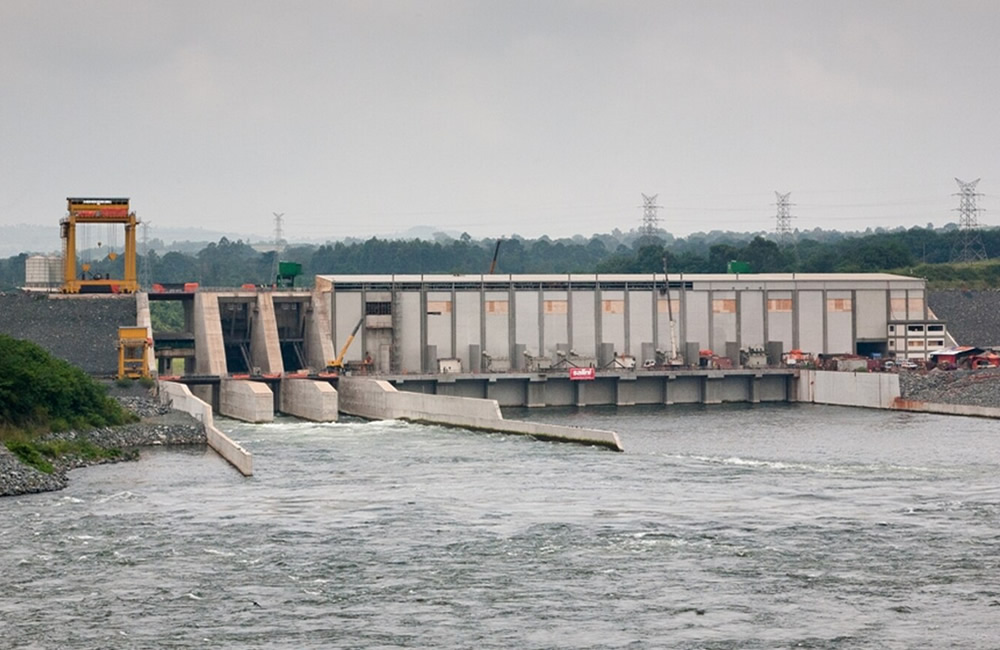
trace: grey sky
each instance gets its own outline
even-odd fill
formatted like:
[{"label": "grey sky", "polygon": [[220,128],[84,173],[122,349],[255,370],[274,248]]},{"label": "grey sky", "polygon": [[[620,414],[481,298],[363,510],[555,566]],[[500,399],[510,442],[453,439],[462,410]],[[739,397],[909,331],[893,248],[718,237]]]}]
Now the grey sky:
[{"label": "grey sky", "polygon": [[981,180],[982,223],[1000,225],[1000,3],[993,0],[934,2],[706,2],[554,2],[136,1],[47,2],[4,0],[0,4],[0,196],[0,223],[57,224],[69,195],[126,195],[138,213],[158,226],[191,226],[269,234],[273,212],[284,212],[288,238],[380,235],[423,224],[483,236],[589,234],[639,226],[641,193],[659,193],[661,224],[671,232],[774,229],[774,190],[792,193],[794,226],[848,229],[955,221],[955,177]]}]

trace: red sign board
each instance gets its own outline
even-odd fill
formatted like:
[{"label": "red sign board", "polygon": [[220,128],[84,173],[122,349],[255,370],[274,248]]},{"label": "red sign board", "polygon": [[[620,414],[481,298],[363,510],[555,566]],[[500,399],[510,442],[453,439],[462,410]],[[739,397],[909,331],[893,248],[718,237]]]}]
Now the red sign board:
[{"label": "red sign board", "polygon": [[595,368],[591,367],[571,367],[569,370],[569,378],[572,380],[595,380]]}]

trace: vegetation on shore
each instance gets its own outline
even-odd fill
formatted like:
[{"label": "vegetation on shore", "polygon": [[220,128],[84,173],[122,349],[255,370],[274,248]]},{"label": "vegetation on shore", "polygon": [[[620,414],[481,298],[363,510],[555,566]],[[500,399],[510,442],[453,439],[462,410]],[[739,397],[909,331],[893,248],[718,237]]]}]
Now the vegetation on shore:
[{"label": "vegetation on shore", "polygon": [[[962,246],[964,234],[953,223],[940,229],[929,226],[849,233],[817,230],[798,232],[792,241],[777,242],[772,234],[761,232],[721,232],[697,233],[681,238],[662,231],[647,237],[635,231],[597,234],[588,237],[526,239],[513,234],[501,243],[497,268],[498,273],[662,273],[664,252],[672,273],[725,273],[730,260],[747,262],[754,273],[796,272],[809,273],[894,271],[927,278],[933,288],[1000,288],[1000,233],[1000,228],[984,228],[979,232],[987,262],[981,266],[951,263]],[[281,258],[302,263],[304,275],[296,281],[301,286],[310,286],[315,274],[422,274],[487,273],[496,245],[496,238],[474,239],[465,233],[456,238],[440,233],[432,240],[371,239],[309,244],[289,244]],[[272,284],[275,252],[257,250],[247,242],[222,238],[193,253],[152,249],[141,263],[148,266],[152,282],[169,283],[195,282],[212,287]],[[25,258],[23,254],[0,261],[0,291],[23,285]],[[121,277],[123,258],[92,261],[94,271]],[[178,321],[175,313],[163,316]]]},{"label": "vegetation on shore", "polygon": [[128,423],[137,419],[106,394],[106,389],[79,369],[64,361],[53,357],[39,345],[0,334],[0,441],[24,462],[46,473],[54,471],[52,460],[63,457],[74,457],[92,461],[101,458],[115,459],[122,456],[121,449],[105,449],[84,438],[64,439],[43,439],[46,434],[71,430],[82,431]]}]

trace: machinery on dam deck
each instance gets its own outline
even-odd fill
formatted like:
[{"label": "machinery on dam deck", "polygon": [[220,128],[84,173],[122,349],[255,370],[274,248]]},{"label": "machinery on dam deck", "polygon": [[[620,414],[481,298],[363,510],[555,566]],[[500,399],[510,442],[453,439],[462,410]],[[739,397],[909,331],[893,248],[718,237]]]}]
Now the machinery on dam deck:
[{"label": "machinery on dam deck", "polygon": [[[139,222],[134,212],[129,211],[129,198],[80,198],[68,197],[68,215],[60,221],[60,229],[63,246],[63,284],[60,290],[64,293],[134,293],[139,290],[136,260],[136,227]],[[122,278],[112,278],[109,273],[103,274],[93,272],[90,262],[83,262],[78,270],[77,261],[78,226],[103,225],[110,228],[124,225],[124,270]],[[107,259],[113,261],[117,259],[118,253],[112,249],[107,255]]]}]

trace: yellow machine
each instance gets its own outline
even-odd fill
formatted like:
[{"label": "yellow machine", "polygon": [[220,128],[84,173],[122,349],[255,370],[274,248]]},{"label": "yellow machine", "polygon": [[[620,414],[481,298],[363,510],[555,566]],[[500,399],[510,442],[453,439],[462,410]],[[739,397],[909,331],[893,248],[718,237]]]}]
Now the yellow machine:
[{"label": "yellow machine", "polygon": [[344,359],[348,350],[363,322],[365,317],[362,315],[340,351],[336,359],[329,361],[327,365],[327,371],[335,371],[343,369],[344,365]]},{"label": "yellow machine", "polygon": [[148,337],[146,327],[125,327],[119,327],[118,354],[118,378],[132,378],[149,377],[149,359],[152,352],[151,342]]},{"label": "yellow machine", "polygon": [[[138,221],[134,212],[129,212],[129,198],[70,198],[68,202],[68,216],[60,221],[64,252],[64,281],[61,291],[65,293],[133,293],[139,290],[136,265],[136,228]],[[110,225],[123,224],[125,229],[124,256],[124,279],[116,279],[89,274],[89,264],[84,264],[82,273],[78,276],[76,253],[77,225]],[[115,259],[117,253],[111,252],[108,258]]]}]

